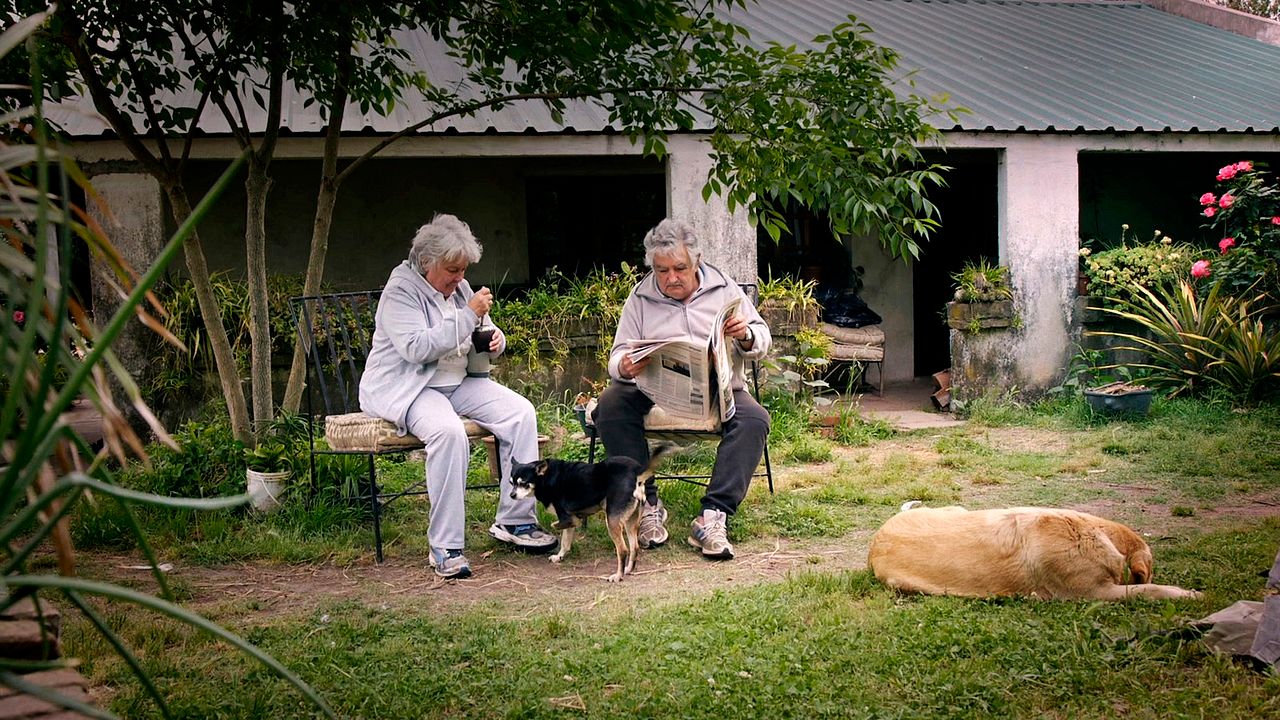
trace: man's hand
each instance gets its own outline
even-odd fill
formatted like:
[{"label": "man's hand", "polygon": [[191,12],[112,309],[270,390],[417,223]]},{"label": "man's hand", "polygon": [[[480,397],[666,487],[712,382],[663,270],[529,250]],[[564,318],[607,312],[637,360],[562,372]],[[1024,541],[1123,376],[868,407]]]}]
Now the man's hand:
[{"label": "man's hand", "polygon": [[495,327],[494,332],[491,338],[489,346],[489,353],[496,353],[501,346],[504,335],[501,330]]},{"label": "man's hand", "polygon": [[468,301],[468,305],[478,317],[483,317],[490,312],[494,301],[491,291],[486,287],[480,287]]},{"label": "man's hand", "polygon": [[724,334],[729,336],[742,343],[744,347],[749,347],[754,344],[754,339],[751,335],[748,323],[746,319],[739,315],[733,315],[726,318],[724,325]]},{"label": "man's hand", "polygon": [[632,362],[629,354],[624,354],[621,359],[619,365],[619,374],[624,379],[633,379],[644,370],[651,358],[647,356],[638,362]]}]

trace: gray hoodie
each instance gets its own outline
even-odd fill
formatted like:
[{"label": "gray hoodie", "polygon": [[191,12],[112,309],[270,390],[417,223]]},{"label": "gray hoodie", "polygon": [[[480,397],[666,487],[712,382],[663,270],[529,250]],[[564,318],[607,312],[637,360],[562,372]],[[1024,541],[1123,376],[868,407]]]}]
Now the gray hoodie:
[{"label": "gray hoodie", "polygon": [[430,297],[436,292],[406,260],[393,270],[381,294],[376,313],[375,329],[359,390],[360,407],[365,413],[394,422],[402,435],[406,433],[406,416],[409,407],[427,385],[435,372],[438,360],[464,346],[469,359],[467,375],[488,375],[483,371],[485,356],[496,356],[505,350],[505,335],[501,335],[500,347],[496,353],[482,355],[475,352],[471,343],[471,333],[481,320],[467,304],[474,292],[464,279],[452,295],[445,300],[445,313]]},{"label": "gray hoodie", "polygon": [[635,287],[624,305],[610,355],[608,369],[610,377],[616,381],[633,382],[619,377],[619,366],[629,340],[668,338],[682,335],[692,341],[708,341],[711,335],[711,325],[716,315],[726,303],[735,298],[741,298],[740,312],[748,321],[754,340],[751,350],[743,350],[736,341],[727,343],[732,349],[733,375],[731,383],[734,390],[745,387],[745,360],[764,358],[771,345],[771,334],[766,324],[739,285],[728,278],[727,274],[703,261],[699,287],[687,302],[680,302],[662,294],[652,273],[644,277]]}]

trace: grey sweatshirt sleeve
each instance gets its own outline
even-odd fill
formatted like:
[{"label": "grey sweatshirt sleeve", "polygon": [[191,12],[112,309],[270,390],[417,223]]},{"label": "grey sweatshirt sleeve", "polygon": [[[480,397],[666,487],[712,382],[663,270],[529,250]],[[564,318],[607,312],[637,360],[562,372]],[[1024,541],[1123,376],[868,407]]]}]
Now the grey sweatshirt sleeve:
[{"label": "grey sweatshirt sleeve", "polygon": [[459,346],[470,343],[470,334],[480,320],[469,307],[458,309],[448,308],[437,323],[432,324],[422,303],[430,301],[399,284],[393,284],[386,288],[378,308],[377,324],[385,330],[390,342],[398,354],[408,362],[419,364],[435,361],[448,354],[457,351]]}]

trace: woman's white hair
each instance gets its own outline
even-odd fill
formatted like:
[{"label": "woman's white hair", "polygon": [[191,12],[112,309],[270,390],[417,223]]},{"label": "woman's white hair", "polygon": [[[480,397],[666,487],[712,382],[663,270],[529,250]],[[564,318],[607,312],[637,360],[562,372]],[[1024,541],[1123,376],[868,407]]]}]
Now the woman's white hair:
[{"label": "woman's white hair", "polygon": [[411,266],[423,272],[429,267],[445,261],[464,261],[469,265],[479,261],[482,254],[482,248],[467,224],[455,216],[448,214],[436,214],[430,222],[420,227],[414,236],[408,256]]},{"label": "woman's white hair", "polygon": [[695,266],[700,262],[701,252],[698,239],[693,230],[687,223],[669,218],[663,220],[646,234],[643,240],[646,265],[652,268],[654,257],[660,255],[667,256],[675,254],[681,247],[686,248],[691,261]]}]

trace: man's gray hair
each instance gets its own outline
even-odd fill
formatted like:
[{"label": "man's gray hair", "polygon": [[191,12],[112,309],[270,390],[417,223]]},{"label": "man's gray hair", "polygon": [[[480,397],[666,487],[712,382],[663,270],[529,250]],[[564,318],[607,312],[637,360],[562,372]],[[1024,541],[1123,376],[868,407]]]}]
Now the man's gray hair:
[{"label": "man's gray hair", "polygon": [[691,262],[696,266],[700,261],[702,253],[700,249],[699,241],[692,228],[685,222],[668,218],[663,220],[646,234],[643,240],[646,265],[652,268],[655,256],[662,255],[666,256],[675,254],[682,247],[687,249]]},{"label": "man's gray hair", "polygon": [[445,261],[464,261],[469,265],[479,261],[483,251],[468,225],[455,216],[448,214],[436,214],[430,222],[420,227],[414,236],[408,256],[411,266],[424,273],[426,268]]}]

